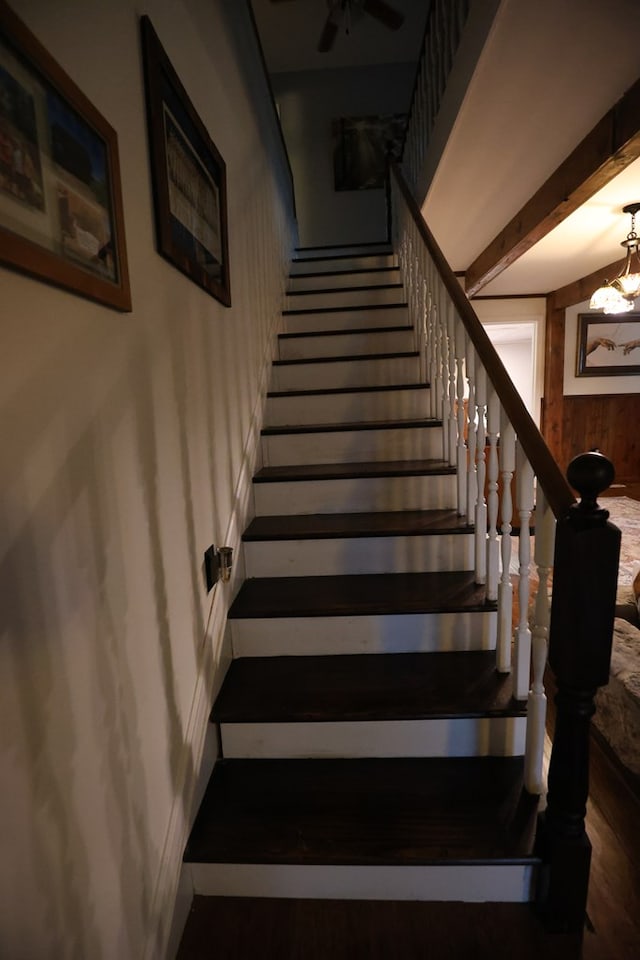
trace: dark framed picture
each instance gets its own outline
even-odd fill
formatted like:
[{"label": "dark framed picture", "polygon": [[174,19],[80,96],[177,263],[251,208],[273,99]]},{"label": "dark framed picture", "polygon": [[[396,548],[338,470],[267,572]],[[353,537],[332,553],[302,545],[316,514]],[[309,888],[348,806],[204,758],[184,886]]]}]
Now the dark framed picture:
[{"label": "dark framed picture", "polygon": [[131,309],[116,133],[7,4],[0,0],[0,263],[122,311]]},{"label": "dark framed picture", "polygon": [[598,314],[579,314],[578,319],[578,331],[576,377],[593,377],[626,376],[640,374],[640,313],[628,313],[609,317]]},{"label": "dark framed picture", "polygon": [[148,17],[143,16],[141,22],[147,104],[147,115],[154,199],[157,247],[161,255],[227,307],[231,305],[228,253],[226,179],[225,164],[185,91],[160,42]]},{"label": "dark framed picture", "polygon": [[397,160],[401,151],[407,119],[407,114],[355,117],[332,120],[334,182],[334,190],[339,191],[378,189],[385,187],[388,152]]}]

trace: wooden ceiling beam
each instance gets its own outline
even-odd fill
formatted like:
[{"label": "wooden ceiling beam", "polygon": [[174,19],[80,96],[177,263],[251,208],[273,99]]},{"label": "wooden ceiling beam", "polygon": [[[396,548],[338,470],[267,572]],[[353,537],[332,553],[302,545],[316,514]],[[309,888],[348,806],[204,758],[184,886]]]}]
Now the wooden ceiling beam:
[{"label": "wooden ceiling beam", "polygon": [[491,242],[466,271],[466,292],[470,298],[497,276],[624,169],[640,156],[640,78],[595,126],[515,216]]},{"label": "wooden ceiling beam", "polygon": [[595,290],[606,282],[612,280],[620,273],[625,262],[624,258],[595,271],[589,275],[572,282],[550,293],[548,298],[554,309],[563,309],[590,299]]}]

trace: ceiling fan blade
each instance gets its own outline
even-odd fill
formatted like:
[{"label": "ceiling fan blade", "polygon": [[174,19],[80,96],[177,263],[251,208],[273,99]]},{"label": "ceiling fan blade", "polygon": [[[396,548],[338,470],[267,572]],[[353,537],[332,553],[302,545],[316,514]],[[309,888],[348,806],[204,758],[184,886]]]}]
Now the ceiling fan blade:
[{"label": "ceiling fan blade", "polygon": [[338,32],[338,26],[334,19],[333,14],[330,14],[325,23],[321,34],[317,49],[320,53],[329,52],[333,46]]},{"label": "ceiling fan blade", "polygon": [[396,30],[400,28],[404,21],[404,15],[392,7],[383,0],[364,0],[362,7],[363,11],[367,13],[376,19],[389,29]]}]

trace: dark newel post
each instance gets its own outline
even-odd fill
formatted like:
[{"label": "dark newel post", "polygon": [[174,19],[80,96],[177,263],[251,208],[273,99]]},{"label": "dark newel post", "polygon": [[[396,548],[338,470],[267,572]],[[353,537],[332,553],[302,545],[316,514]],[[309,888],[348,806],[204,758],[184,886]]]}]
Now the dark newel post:
[{"label": "dark newel post", "polygon": [[555,733],[549,769],[547,808],[540,818],[536,850],[543,859],[538,900],[551,929],[570,932],[582,931],[584,924],[591,852],[591,846],[584,825],[589,779],[589,733],[596,689],[608,684],[620,545],[620,531],[608,521],[609,513],[598,505],[596,497],[612,483],[615,474],[611,462],[598,452],[584,453],[571,461],[567,473],[569,483],[582,498],[557,525],[549,643],[549,662],[557,684]]}]

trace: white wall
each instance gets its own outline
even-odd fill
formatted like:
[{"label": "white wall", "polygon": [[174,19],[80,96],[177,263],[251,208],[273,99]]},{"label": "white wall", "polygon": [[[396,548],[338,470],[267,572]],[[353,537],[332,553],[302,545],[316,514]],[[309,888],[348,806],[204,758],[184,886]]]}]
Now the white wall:
[{"label": "white wall", "polygon": [[[292,240],[280,188],[270,166],[271,144],[254,98],[253,81],[236,63],[236,43],[250,57],[242,4],[234,0],[96,0],[16,0],[16,11],[118,132],[133,312],[121,314],[0,267],[3,376],[0,380],[2,510],[0,523],[1,641],[0,749],[2,754],[0,904],[0,955],[15,960],[162,958],[212,694],[228,657],[222,633],[233,583],[206,595],[201,569],[203,552],[211,542],[236,544],[248,509],[262,399]],[[148,13],[175,67],[227,164],[232,309],[222,307],[155,253],[138,24],[140,12]]]},{"label": "white wall", "polygon": [[396,64],[354,69],[323,70],[277,74],[272,77],[274,93],[280,108],[282,123],[295,181],[297,215],[302,247],[336,243],[355,243],[386,240],[387,228],[386,197],[383,189],[335,192],[334,185],[331,131],[332,119],[408,112],[415,74],[415,64]]},{"label": "white wall", "polygon": [[546,304],[545,298],[472,299],[472,304],[496,350],[535,423],[539,425],[544,373],[544,347]]}]

